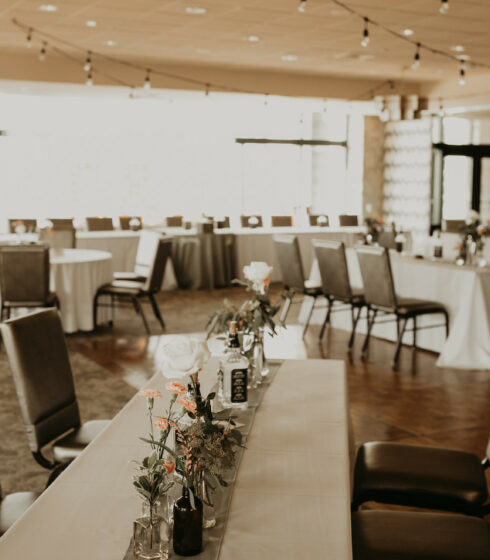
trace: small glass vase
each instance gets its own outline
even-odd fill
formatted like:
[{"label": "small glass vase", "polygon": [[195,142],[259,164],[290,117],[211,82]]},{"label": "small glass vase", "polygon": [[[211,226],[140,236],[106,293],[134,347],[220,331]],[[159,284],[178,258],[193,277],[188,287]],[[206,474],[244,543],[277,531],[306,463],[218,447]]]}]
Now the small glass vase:
[{"label": "small glass vase", "polygon": [[253,354],[253,359],[254,367],[258,373],[260,379],[259,384],[262,380],[262,378],[267,376],[269,372],[269,367],[267,366],[267,362],[264,351],[264,328],[259,328],[255,333],[254,347]]},{"label": "small glass vase", "polygon": [[173,546],[174,552],[179,555],[184,556],[194,556],[199,554],[202,550],[203,516],[203,504],[193,491],[195,508],[192,508],[192,504],[190,499],[189,490],[184,486],[182,496],[174,504]]},{"label": "small glass vase", "polygon": [[215,527],[216,523],[216,517],[214,505],[212,503],[212,495],[207,486],[205,480],[202,483],[203,509],[203,529],[209,529]]},{"label": "small glass vase", "polygon": [[135,557],[139,560],[167,560],[169,549],[169,533],[168,526],[162,517],[157,513],[158,506],[155,502],[154,506],[145,505],[143,511],[143,515],[134,521],[133,527],[134,553]]}]

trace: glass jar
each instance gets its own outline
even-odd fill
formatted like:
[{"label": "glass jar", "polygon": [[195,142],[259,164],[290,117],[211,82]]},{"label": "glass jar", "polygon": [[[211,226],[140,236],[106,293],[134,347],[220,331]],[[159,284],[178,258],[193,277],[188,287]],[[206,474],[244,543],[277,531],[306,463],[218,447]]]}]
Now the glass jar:
[{"label": "glass jar", "polygon": [[143,515],[134,521],[133,526],[134,552],[135,557],[140,560],[167,560],[169,549],[169,533],[168,526],[163,519],[158,513],[158,503],[152,505],[144,504]]}]

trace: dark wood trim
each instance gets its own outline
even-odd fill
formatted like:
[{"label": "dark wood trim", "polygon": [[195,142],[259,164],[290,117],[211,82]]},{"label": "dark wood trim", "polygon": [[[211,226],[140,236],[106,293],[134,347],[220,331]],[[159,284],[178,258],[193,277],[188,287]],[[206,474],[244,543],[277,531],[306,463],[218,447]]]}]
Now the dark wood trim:
[{"label": "dark wood trim", "polygon": [[236,143],[245,144],[282,144],[297,145],[301,146],[305,145],[318,146],[338,146],[347,147],[347,141],[310,140],[298,139],[282,139],[250,138],[236,138],[235,141]]}]

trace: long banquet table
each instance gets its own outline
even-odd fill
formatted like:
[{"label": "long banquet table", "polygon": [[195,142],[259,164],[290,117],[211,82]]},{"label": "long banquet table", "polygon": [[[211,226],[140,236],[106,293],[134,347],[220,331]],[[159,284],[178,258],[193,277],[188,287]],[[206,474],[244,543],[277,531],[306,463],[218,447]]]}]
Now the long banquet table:
[{"label": "long banquet table", "polygon": [[[347,560],[352,559],[350,525],[350,504],[349,417],[344,362],[331,360],[288,360],[283,362],[256,413],[254,422],[238,472],[219,558],[224,560],[297,560],[308,558]],[[140,503],[131,483],[135,468],[133,460],[142,458],[148,447],[137,438],[147,432],[147,420],[145,400],[136,395],[121,411],[107,428],[57,480],[0,540],[0,558],[22,560],[123,560],[132,532],[132,522],[140,514]],[[207,392],[215,382],[217,362],[213,357],[200,374],[202,389]],[[156,403],[156,409],[165,409],[169,398],[164,388],[166,380],[157,373],[146,386],[163,391],[164,398]]]}]

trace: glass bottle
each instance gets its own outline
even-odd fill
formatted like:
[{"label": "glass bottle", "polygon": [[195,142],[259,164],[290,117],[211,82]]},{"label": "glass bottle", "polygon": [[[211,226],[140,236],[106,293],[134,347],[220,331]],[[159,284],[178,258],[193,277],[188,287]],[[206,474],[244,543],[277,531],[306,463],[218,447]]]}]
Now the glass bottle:
[{"label": "glass bottle", "polygon": [[443,257],[443,247],[440,230],[435,230],[434,233],[433,250],[433,254],[434,258],[438,259]]},{"label": "glass bottle", "polygon": [[226,407],[246,409],[248,405],[248,400],[247,387],[249,362],[247,358],[241,354],[236,321],[231,321],[229,333],[229,350],[223,360],[223,405]]},{"label": "glass bottle", "polygon": [[194,556],[202,552],[203,510],[202,502],[193,491],[195,509],[193,509],[188,488],[184,486],[182,496],[175,502],[174,507],[173,544],[173,548],[175,553],[182,556]]}]

